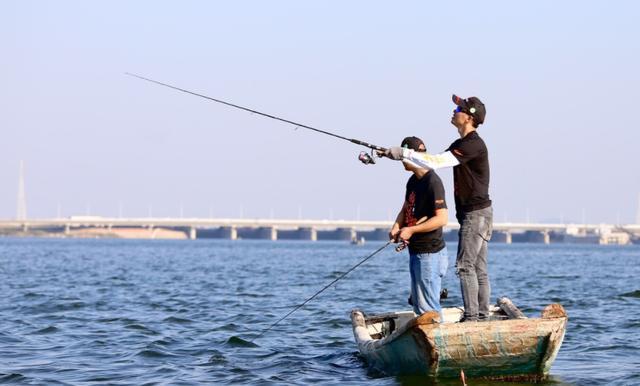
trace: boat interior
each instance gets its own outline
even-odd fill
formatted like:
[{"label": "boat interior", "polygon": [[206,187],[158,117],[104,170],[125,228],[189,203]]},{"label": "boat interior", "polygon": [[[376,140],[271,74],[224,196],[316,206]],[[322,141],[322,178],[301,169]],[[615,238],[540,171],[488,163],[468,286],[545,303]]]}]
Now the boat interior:
[{"label": "boat interior", "polygon": [[[368,332],[372,339],[381,339],[388,336],[396,330],[403,326],[411,320],[417,317],[413,311],[401,311],[399,312],[393,312],[369,316],[365,316],[365,322]],[[458,323],[462,316],[464,309],[460,307],[443,308],[444,323]],[[492,306],[490,312],[490,320],[505,320],[510,318],[499,306]]]}]

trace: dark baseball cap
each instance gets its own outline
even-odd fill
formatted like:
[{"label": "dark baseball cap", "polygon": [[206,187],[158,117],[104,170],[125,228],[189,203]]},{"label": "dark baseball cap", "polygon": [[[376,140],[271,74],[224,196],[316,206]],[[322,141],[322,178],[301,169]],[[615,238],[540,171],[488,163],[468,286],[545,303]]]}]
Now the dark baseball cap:
[{"label": "dark baseball cap", "polygon": [[486,109],[484,104],[476,97],[472,97],[465,99],[459,97],[454,94],[452,97],[454,103],[462,108],[464,112],[472,116],[476,124],[482,124],[484,121],[486,113]]},{"label": "dark baseball cap", "polygon": [[[423,141],[419,138],[414,136],[410,136],[403,139],[401,146],[402,147],[410,149],[417,151],[426,151],[426,146],[425,146]],[[419,150],[421,144],[424,148],[424,150]]]}]

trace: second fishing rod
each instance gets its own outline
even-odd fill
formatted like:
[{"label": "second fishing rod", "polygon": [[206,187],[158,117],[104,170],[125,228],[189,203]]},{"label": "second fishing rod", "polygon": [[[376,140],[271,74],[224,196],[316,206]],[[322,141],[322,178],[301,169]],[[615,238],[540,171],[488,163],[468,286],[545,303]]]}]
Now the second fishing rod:
[{"label": "second fishing rod", "polygon": [[125,74],[136,78],[150,82],[179,91],[216,102],[224,105],[256,114],[290,124],[295,126],[338,138],[371,149],[370,154],[366,152],[361,152],[357,158],[364,164],[376,164],[375,158],[378,157],[377,153],[384,153],[387,149],[383,147],[371,144],[357,139],[349,138],[333,133],[300,123],[262,112],[257,110],[242,106],[185,89],[155,80],[135,74],[126,72]]}]

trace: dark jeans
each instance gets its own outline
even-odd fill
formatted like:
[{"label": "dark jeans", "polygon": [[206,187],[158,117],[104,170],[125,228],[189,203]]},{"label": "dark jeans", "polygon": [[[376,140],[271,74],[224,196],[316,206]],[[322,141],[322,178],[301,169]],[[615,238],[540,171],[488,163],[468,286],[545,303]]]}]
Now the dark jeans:
[{"label": "dark jeans", "polygon": [[489,300],[491,291],[487,268],[487,258],[488,242],[491,238],[493,227],[493,214],[492,207],[482,209],[457,215],[458,221],[460,225],[458,249],[456,263],[456,272],[460,279],[461,289],[464,307],[464,317],[468,320],[475,320],[489,317]]}]

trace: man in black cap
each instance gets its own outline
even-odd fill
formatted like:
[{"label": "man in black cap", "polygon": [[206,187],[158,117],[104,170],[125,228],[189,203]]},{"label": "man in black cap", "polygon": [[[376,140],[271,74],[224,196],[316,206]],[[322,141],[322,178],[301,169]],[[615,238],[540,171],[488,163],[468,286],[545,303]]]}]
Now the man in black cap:
[{"label": "man in black cap", "polygon": [[[447,271],[448,259],[446,246],[443,236],[442,228],[448,221],[448,213],[445,198],[445,191],[441,180],[435,172],[419,166],[408,160],[403,160],[404,169],[412,173],[407,183],[404,202],[389,233],[390,238],[395,241],[402,241],[408,245],[410,260],[411,292],[410,301],[416,314],[420,315],[428,311],[434,310],[440,313],[443,321],[440,303],[440,294],[442,279]],[[401,144],[402,148],[409,149],[420,152],[427,152],[422,140],[416,137],[406,137]]]},{"label": "man in black cap", "polygon": [[486,111],[484,104],[476,96],[464,99],[453,94],[453,101],[456,105],[451,121],[458,131],[460,138],[453,142],[445,152],[435,155],[400,147],[392,147],[383,155],[396,160],[410,161],[426,169],[436,169],[444,167],[453,167],[454,175],[454,194],[456,206],[456,217],[460,225],[456,267],[456,271],[460,279],[462,296],[465,310],[461,321],[476,321],[488,318],[489,314],[490,284],[487,269],[487,250],[493,227],[493,216],[489,190],[490,173],[487,147],[477,132],[478,126],[484,122]]}]

